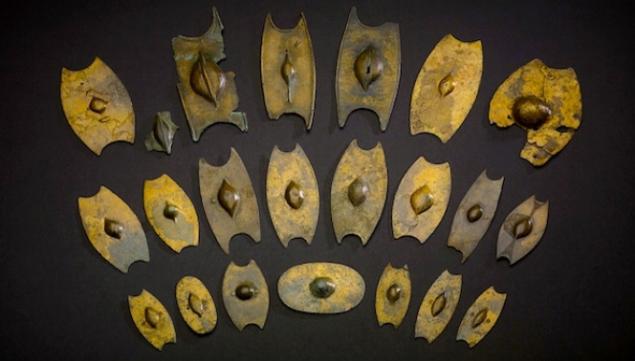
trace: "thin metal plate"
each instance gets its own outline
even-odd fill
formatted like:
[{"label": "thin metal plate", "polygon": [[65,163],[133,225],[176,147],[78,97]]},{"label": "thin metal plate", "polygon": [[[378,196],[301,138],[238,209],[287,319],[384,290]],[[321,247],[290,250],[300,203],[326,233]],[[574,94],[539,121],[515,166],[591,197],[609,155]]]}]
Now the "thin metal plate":
[{"label": "thin metal plate", "polygon": [[432,343],[444,330],[451,319],[454,313],[460,297],[462,284],[462,276],[452,274],[445,270],[434,282],[430,287],[422,300],[418,313],[415,328],[415,338],[421,337]]},{"label": "thin metal plate", "polygon": [[481,294],[474,302],[467,311],[459,327],[456,340],[459,341],[465,341],[471,349],[486,336],[494,326],[499,318],[506,300],[507,295],[503,293],[498,293],[492,286]]},{"label": "thin metal plate", "polygon": [[176,343],[176,334],[172,320],[168,312],[161,302],[153,295],[144,289],[138,296],[128,296],[129,311],[134,322],[138,330],[141,334],[152,346],[161,351],[166,343]]},{"label": "thin metal plate", "polygon": [[235,326],[242,331],[248,324],[253,324],[263,329],[267,318],[269,303],[269,295],[266,281],[261,271],[254,260],[251,260],[247,266],[239,266],[231,262],[226,270],[223,281],[222,290],[223,301],[227,312]]},{"label": "thin metal plate", "polygon": [[549,202],[542,202],[535,199],[535,196],[531,196],[513,210],[509,214],[501,226],[499,233],[497,245],[497,259],[506,258],[512,266],[535,248],[541,239],[547,226]]},{"label": "thin metal plate", "polygon": [[385,268],[378,282],[376,291],[375,306],[376,316],[380,327],[386,324],[391,324],[396,328],[398,328],[406,315],[411,297],[411,282],[407,264],[400,268],[395,268],[389,263]]},{"label": "thin metal plate", "polygon": [[214,301],[206,286],[197,278],[192,276],[185,276],[176,284],[176,298],[178,307],[182,317],[190,329],[194,332],[201,335],[209,333],[216,327],[217,319],[217,313]]}]

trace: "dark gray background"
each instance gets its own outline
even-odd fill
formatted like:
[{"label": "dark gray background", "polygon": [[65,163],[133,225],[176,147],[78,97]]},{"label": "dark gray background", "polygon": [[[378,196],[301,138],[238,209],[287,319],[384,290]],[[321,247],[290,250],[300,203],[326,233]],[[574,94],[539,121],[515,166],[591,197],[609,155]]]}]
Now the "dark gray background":
[{"label": "dark gray background", "polygon": [[[334,76],[338,49],[352,1],[216,1],[225,28],[226,58],[222,69],[235,71],[241,109],[249,115],[249,133],[243,134],[230,124],[210,127],[197,145],[192,142],[179,101],[170,39],[178,34],[199,35],[210,25],[212,3],[206,0],[169,2],[96,0],[72,5],[19,3],[16,8],[3,10],[1,145],[0,246],[1,351],[10,358],[108,359],[391,360],[402,359],[611,359],[626,356],[633,342],[633,161],[632,42],[628,12],[609,2],[574,2],[358,1],[359,17],[369,26],[391,21],[400,23],[402,50],[402,77],[388,131],[381,133],[374,113],[355,111],[344,129],[336,127]],[[515,69],[538,56],[551,67],[574,67],[581,83],[584,107],[582,127],[562,153],[541,169],[535,169],[518,156],[526,135],[520,128],[501,130],[487,124],[488,103],[497,86]],[[420,66],[437,41],[448,32],[463,40],[483,39],[484,72],[478,97],[466,121],[447,145],[428,135],[410,136],[408,122],[410,93]],[[301,10],[307,15],[315,53],[318,79],[314,128],[307,134],[299,117],[286,115],[279,121],[267,121],[260,84],[259,60],[262,23],[269,10],[280,27],[293,27]],[[98,55],[118,74],[130,93],[137,119],[135,145],[119,143],[107,147],[100,158],[92,154],[70,130],[59,102],[60,68],[86,68]],[[355,137],[364,148],[383,142],[389,171],[389,195],[378,227],[366,248],[353,236],[336,245],[330,218],[328,198],[333,171],[344,149]],[[297,143],[302,145],[318,175],[322,204],[317,232],[311,247],[296,239],[285,250],[277,240],[266,207],[264,183],[269,154],[275,144],[288,151]],[[222,253],[206,221],[198,190],[197,163],[200,156],[217,165],[226,161],[231,145],[239,151],[254,182],[260,209],[263,241],[257,245],[243,235],[232,240],[230,257]],[[152,262],[134,264],[126,276],[101,259],[84,235],[76,205],[77,197],[95,194],[101,184],[111,188],[133,208],[146,230]],[[337,261],[358,269],[367,282],[367,293],[361,304],[349,313],[331,316],[304,315],[290,310],[281,303],[274,288],[279,275],[290,266],[309,261]],[[412,238],[393,241],[389,216],[396,185],[411,163],[421,154],[433,162],[451,162],[452,193],[448,210],[436,232],[422,245]],[[143,214],[142,183],[165,172],[174,178],[192,198],[200,218],[201,244],[176,255],[153,233]],[[460,265],[460,254],[446,246],[452,215],[469,186],[485,167],[491,177],[506,176],[501,201],[491,228],[466,264]],[[229,261],[243,264],[255,258],[268,280],[271,293],[270,314],[263,332],[252,326],[239,333],[223,309],[219,292],[222,274]],[[550,202],[548,230],[535,251],[514,267],[495,259],[495,241],[500,223],[512,208],[532,194]],[[456,313],[444,333],[432,345],[413,337],[417,308],[428,287],[444,269],[463,274],[463,290]],[[414,296],[401,328],[378,327],[373,313],[376,281],[387,262],[410,266]],[[218,326],[211,336],[199,337],[190,332],[178,313],[173,287],[183,275],[195,275],[204,281],[214,296],[219,314]],[[135,329],[127,308],[127,296],[139,293],[145,287],[164,303],[174,320],[178,343],[156,352]],[[473,350],[454,340],[460,320],[472,301],[490,284],[509,295],[501,317],[491,333]],[[156,111],[170,110],[179,129],[172,156],[146,152],[143,143]]]}]

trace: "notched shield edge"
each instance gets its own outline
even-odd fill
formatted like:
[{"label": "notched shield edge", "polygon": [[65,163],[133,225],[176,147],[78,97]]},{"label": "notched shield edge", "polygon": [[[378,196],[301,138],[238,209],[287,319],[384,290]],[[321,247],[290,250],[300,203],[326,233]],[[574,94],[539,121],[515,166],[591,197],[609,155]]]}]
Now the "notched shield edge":
[{"label": "notched shield edge", "polygon": [[172,320],[167,310],[157,298],[149,292],[144,289],[138,296],[128,296],[129,310],[134,323],[140,333],[152,346],[161,351],[166,343],[176,343],[176,334]]},{"label": "notched shield edge", "polygon": [[458,341],[465,341],[471,349],[486,336],[494,326],[499,318],[505,303],[507,295],[503,293],[498,293],[492,286],[481,294],[474,302],[466,312],[460,324],[456,339]]},{"label": "notched shield edge", "polygon": [[543,202],[539,201],[532,195],[513,210],[509,214],[501,226],[499,233],[497,244],[497,259],[506,258],[509,262],[511,266],[523,258],[533,250],[539,243],[546,229],[548,218],[548,213],[549,201]]},{"label": "notched shield edge", "polygon": [[239,266],[232,262],[228,266],[225,272],[223,280],[222,291],[223,301],[227,312],[235,326],[242,331],[248,324],[253,324],[263,329],[267,318],[269,303],[269,295],[267,283],[261,271],[253,259],[245,266]]},{"label": "notched shield edge", "polygon": [[415,338],[421,337],[432,343],[446,328],[454,313],[460,298],[462,283],[462,276],[452,274],[446,270],[432,283],[422,300],[417,316],[417,320],[415,326]]},{"label": "notched shield edge", "polygon": [[386,324],[391,324],[394,328],[398,328],[403,320],[407,312],[411,297],[411,281],[407,264],[400,268],[393,267],[390,262],[385,268],[379,279],[376,291],[375,306],[376,315],[379,326]]}]

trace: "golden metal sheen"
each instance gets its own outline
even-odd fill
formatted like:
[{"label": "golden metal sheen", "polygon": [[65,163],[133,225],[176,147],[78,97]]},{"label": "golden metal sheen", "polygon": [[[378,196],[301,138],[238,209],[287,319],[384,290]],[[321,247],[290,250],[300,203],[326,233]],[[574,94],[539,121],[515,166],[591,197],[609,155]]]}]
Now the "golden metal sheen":
[{"label": "golden metal sheen", "polygon": [[84,230],[92,245],[102,257],[123,273],[127,273],[130,265],[137,261],[149,262],[150,258],[145,235],[138,218],[125,202],[106,187],[102,186],[96,194],[91,197],[78,197],[78,206]]},{"label": "golden metal sheen", "polygon": [[167,310],[159,300],[149,292],[144,289],[138,296],[128,296],[128,301],[130,313],[137,328],[141,334],[152,346],[161,351],[166,343],[176,343],[176,334],[172,320]]},{"label": "golden metal sheen", "polygon": [[206,287],[198,278],[190,276],[185,276],[176,284],[176,298],[179,310],[182,317],[192,331],[201,335],[209,333],[216,327],[217,319],[217,313],[214,301],[211,295]]},{"label": "golden metal sheen", "polygon": [[301,237],[310,245],[316,230],[319,213],[319,191],[316,176],[309,160],[301,147],[297,144],[293,151],[283,152],[276,147],[272,151],[269,163],[266,182],[267,202],[272,221],[280,242],[286,247],[291,239]]},{"label": "golden metal sheen", "polygon": [[454,217],[448,241],[448,246],[454,248],[462,253],[462,262],[466,261],[476,247],[483,236],[489,227],[495,214],[502,189],[504,177],[494,180],[488,178],[485,169],[472,185],[465,195],[458,208]]},{"label": "golden metal sheen", "polygon": [[303,12],[300,19],[293,29],[280,29],[274,23],[269,13],[266,18],[262,37],[261,58],[261,73],[264,98],[269,118],[278,119],[283,113],[295,113],[304,119],[307,130],[311,129],[313,120],[316,86],[315,64],[312,45],[307,23]]},{"label": "golden metal sheen", "polygon": [[370,110],[376,113],[379,119],[381,131],[386,131],[396,96],[399,83],[401,67],[401,59],[399,25],[395,23],[388,23],[375,27],[366,26],[358,19],[356,7],[353,7],[350,12],[346,28],[341,41],[336,73],[336,92],[339,127],[344,127],[350,113],[355,110],[361,108]]},{"label": "golden metal sheen", "polygon": [[423,244],[436,228],[440,222],[446,210],[451,190],[451,171],[449,163],[435,164],[428,162],[422,155],[415,161],[402,178],[394,198],[392,213],[392,221],[393,233],[395,240],[404,236],[411,236],[418,239]]},{"label": "golden metal sheen", "polygon": [[435,135],[445,144],[462,124],[469,112],[476,98],[481,79],[483,62],[482,51],[482,45],[480,41],[468,42],[462,42],[449,33],[439,41],[422,66],[414,86],[411,99],[410,118],[410,128],[411,134],[428,133]]},{"label": "golden metal sheen", "polygon": [[415,338],[421,337],[426,339],[431,344],[443,331],[451,319],[454,313],[460,297],[462,284],[462,276],[452,274],[445,270],[435,281],[430,287],[423,299],[419,309],[415,326]]},{"label": "golden metal sheen", "polygon": [[229,244],[232,237],[237,234],[243,233],[248,235],[256,242],[260,242],[261,235],[258,206],[252,183],[242,160],[234,148],[231,148],[229,160],[223,166],[212,166],[203,159],[199,159],[199,183],[201,196],[207,219],[218,242],[225,253],[229,254]]},{"label": "golden metal sheen", "polygon": [[121,81],[117,76],[100,58],[96,57],[91,65],[84,69],[75,71],[63,68],[61,74],[60,96],[64,112],[68,122],[75,133],[87,147],[97,155],[100,155],[104,147],[113,142],[122,141],[134,144],[135,132],[135,116],[129,94]]},{"label": "golden metal sheen", "polygon": [[178,253],[184,248],[190,246],[197,246],[199,242],[199,224],[197,215],[194,207],[190,199],[180,186],[171,178],[165,174],[155,179],[144,181],[144,208],[148,221],[158,235],[171,249]]},{"label": "golden metal sheen", "polygon": [[171,115],[169,111],[163,111],[156,114],[153,129],[146,137],[145,142],[146,149],[149,151],[157,151],[164,152],[169,155],[171,154],[172,147],[174,136],[179,127],[171,121]]},{"label": "golden metal sheen", "polygon": [[356,140],[352,140],[339,162],[333,178],[331,190],[331,213],[334,230],[339,244],[347,234],[353,234],[359,237],[363,245],[367,243],[379,220],[385,203],[388,183],[384,152],[380,142],[370,150],[361,149],[358,145]]},{"label": "golden metal sheen", "polygon": [[365,288],[364,278],[355,270],[343,264],[325,263],[307,263],[291,267],[280,276],[277,287],[279,296],[283,303],[293,310],[309,313],[324,314],[333,314],[346,312],[358,305],[364,296]]},{"label": "golden metal sheen", "polygon": [[212,24],[204,34],[198,37],[178,36],[172,39],[172,45],[179,81],[177,85],[183,106],[190,128],[193,141],[198,141],[203,131],[209,126],[219,122],[233,123],[243,131],[247,131],[247,119],[245,113],[235,111],[238,106],[239,100],[234,79],[236,75],[232,72],[224,72],[217,63],[226,58],[222,34],[223,26],[216,8],[214,6]]},{"label": "golden metal sheen", "polygon": [[486,336],[494,326],[499,318],[506,300],[506,294],[497,292],[492,286],[481,294],[474,302],[467,311],[459,327],[456,340],[460,340],[465,341],[471,349]]},{"label": "golden metal sheen", "polygon": [[531,196],[508,214],[500,229],[497,244],[497,259],[506,258],[512,265],[523,258],[537,246],[543,235],[547,225],[549,203],[536,200],[535,196]]},{"label": "golden metal sheen", "polygon": [[560,152],[569,142],[581,124],[582,107],[581,92],[575,71],[571,68],[563,69],[548,68],[540,59],[534,59],[514,72],[499,86],[490,103],[489,119],[491,124],[504,128],[516,124],[527,131],[527,141],[520,154],[521,158],[525,159],[535,166],[543,166],[553,156]]},{"label": "golden metal sheen", "polygon": [[379,326],[386,324],[392,324],[395,328],[399,327],[408,309],[411,296],[411,284],[409,272],[407,264],[400,268],[395,268],[389,263],[385,268],[378,282],[376,291],[375,308],[377,318]]},{"label": "golden metal sheen", "polygon": [[222,290],[223,301],[227,312],[235,326],[240,330],[250,324],[254,324],[263,329],[267,317],[269,305],[269,295],[266,281],[261,271],[255,261],[251,260],[247,266],[238,266],[232,262],[226,269],[223,281]]}]

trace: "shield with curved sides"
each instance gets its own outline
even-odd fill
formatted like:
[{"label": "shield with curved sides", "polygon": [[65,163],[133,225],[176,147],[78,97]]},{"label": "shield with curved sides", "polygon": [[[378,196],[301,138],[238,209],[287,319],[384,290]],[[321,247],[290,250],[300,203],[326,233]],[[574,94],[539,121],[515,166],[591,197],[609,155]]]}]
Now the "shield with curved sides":
[{"label": "shield with curved sides", "polygon": [[172,320],[167,310],[157,298],[149,292],[144,289],[138,296],[128,296],[129,311],[134,322],[138,330],[141,334],[152,346],[161,351],[166,343],[176,343],[176,334]]},{"label": "shield with curved sides", "polygon": [[242,331],[247,325],[253,324],[263,329],[267,318],[269,303],[269,295],[267,283],[261,271],[253,259],[245,266],[239,266],[232,262],[227,268],[223,279],[222,290],[222,294],[225,308],[232,321],[237,328]]},{"label": "shield with curved sides", "polygon": [[542,202],[535,199],[535,196],[531,196],[513,210],[509,214],[501,226],[499,233],[497,245],[497,259],[506,258],[509,262],[511,266],[523,258],[537,246],[541,239],[547,226],[549,201]]},{"label": "shield with curved sides", "polygon": [[192,331],[201,335],[212,332],[216,326],[217,320],[217,313],[214,301],[206,286],[197,278],[192,276],[185,276],[177,283],[176,290],[176,298],[178,307],[182,317]]},{"label": "shield with curved sides", "polygon": [[415,328],[415,338],[421,337],[432,343],[443,331],[451,319],[454,313],[460,297],[462,284],[462,276],[452,274],[445,270],[434,282],[430,287],[422,300],[418,313]]},{"label": "shield with curved sides", "polygon": [[395,268],[389,263],[385,268],[378,282],[376,292],[375,307],[376,315],[379,326],[386,324],[390,324],[397,328],[399,327],[407,311],[411,297],[411,284],[409,271],[407,264],[400,268]]},{"label": "shield with curved sides", "polygon": [[503,293],[498,293],[492,286],[481,294],[474,302],[466,312],[460,324],[456,339],[458,341],[465,341],[471,349],[477,344],[489,333],[496,323],[501,313],[506,300],[507,295]]}]

